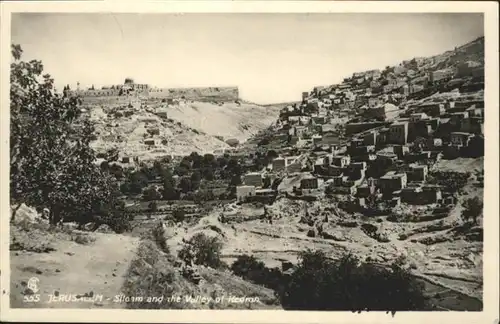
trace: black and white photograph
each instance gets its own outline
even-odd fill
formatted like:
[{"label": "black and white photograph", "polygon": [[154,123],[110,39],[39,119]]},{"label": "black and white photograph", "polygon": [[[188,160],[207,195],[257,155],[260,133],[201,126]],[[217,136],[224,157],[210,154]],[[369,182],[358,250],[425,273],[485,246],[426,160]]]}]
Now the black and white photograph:
[{"label": "black and white photograph", "polygon": [[[378,313],[383,322],[409,312],[458,313],[455,318],[498,319],[498,86],[498,11],[487,3],[467,11],[450,2],[448,11],[365,12],[347,11],[320,11],[274,12],[225,9],[218,12],[161,11],[113,12],[106,8],[100,11],[54,10],[47,4],[39,10],[10,11],[2,27],[2,74],[2,174],[2,304],[11,312],[93,310],[237,311],[233,323],[263,311],[290,323],[312,311],[341,311],[360,318]],[[486,31],[486,16],[495,19],[496,32]],[[126,312],[116,312],[125,322],[134,316]],[[210,321],[210,311],[196,321]],[[9,4],[2,4],[2,20]]]}]

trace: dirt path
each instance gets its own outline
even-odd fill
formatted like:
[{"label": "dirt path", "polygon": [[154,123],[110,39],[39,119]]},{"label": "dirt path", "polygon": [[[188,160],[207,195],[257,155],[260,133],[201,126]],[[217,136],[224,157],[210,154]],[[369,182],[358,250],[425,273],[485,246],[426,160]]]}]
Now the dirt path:
[{"label": "dirt path", "polygon": [[[122,285],[130,263],[134,256],[139,242],[138,238],[113,234],[103,234],[95,233],[96,241],[85,245],[67,241],[59,241],[55,252],[45,253],[36,253],[20,251],[11,251],[11,308],[124,308],[125,303],[118,303],[113,301],[116,295],[120,295]],[[37,288],[40,289],[33,295],[24,295],[30,278],[38,278]],[[38,294],[40,301],[30,303],[29,299],[35,299]],[[77,296],[84,296],[83,300],[76,300]],[[63,300],[54,300],[51,295],[57,298]]]}]

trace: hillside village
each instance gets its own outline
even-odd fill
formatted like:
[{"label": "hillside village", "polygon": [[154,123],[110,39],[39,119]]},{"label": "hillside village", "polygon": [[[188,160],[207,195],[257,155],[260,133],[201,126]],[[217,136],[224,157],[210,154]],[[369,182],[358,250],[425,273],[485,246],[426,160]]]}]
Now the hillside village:
[{"label": "hillside village", "polygon": [[[278,155],[264,172],[273,178],[305,177],[292,186],[278,186],[277,191],[292,189],[290,193],[317,196],[326,192],[350,196],[358,207],[365,208],[372,197],[383,200],[393,207],[403,203],[413,204],[454,204],[453,196],[428,179],[429,173],[440,159],[452,160],[461,157],[480,158],[484,153],[484,62],[471,60],[480,58],[477,50],[484,46],[484,40],[480,39],[468,45],[435,57],[414,59],[402,62],[399,66],[355,73],[340,84],[323,87],[316,87],[310,92],[303,92],[303,102],[288,106],[282,109],[272,137],[283,139],[287,146],[273,143],[262,146],[271,149]],[[244,176],[246,186],[237,187],[238,200],[269,193],[263,188],[261,177],[255,173],[249,173]]]},{"label": "hillside village", "polygon": [[[131,228],[122,235],[140,238],[159,224],[170,254],[183,253],[186,242],[201,233],[221,240],[221,261],[230,264],[243,255],[250,255],[281,274],[291,274],[297,265],[299,252],[312,247],[335,259],[348,251],[365,261],[385,266],[402,257],[414,276],[425,283],[427,293],[437,306],[452,310],[482,310],[482,218],[476,215],[464,220],[464,213],[474,202],[482,205],[484,172],[484,41],[484,37],[434,57],[408,59],[395,66],[354,73],[338,84],[317,87],[303,92],[301,102],[265,107],[246,102],[219,89],[204,92],[156,91],[127,79],[122,87],[82,90],[84,118],[96,123],[92,145],[97,153],[96,165],[111,172],[119,182],[121,194],[131,218]],[[162,252],[141,247],[142,254],[156,254],[156,263],[141,270],[150,273],[157,267],[178,268],[179,290],[201,293],[214,290],[214,282],[230,291],[244,286],[253,292],[259,288],[228,272],[216,273],[208,267],[178,265],[176,261],[162,259]],[[255,308],[280,308],[272,297],[274,289],[266,286],[262,293],[267,302]],[[136,286],[128,281],[128,289],[147,289]],[[87,231],[97,229],[91,224],[82,227]],[[78,93],[65,88],[67,95]],[[223,278],[225,285],[213,278]],[[141,275],[132,269],[136,279]],[[225,93],[212,96],[212,91]]]}]

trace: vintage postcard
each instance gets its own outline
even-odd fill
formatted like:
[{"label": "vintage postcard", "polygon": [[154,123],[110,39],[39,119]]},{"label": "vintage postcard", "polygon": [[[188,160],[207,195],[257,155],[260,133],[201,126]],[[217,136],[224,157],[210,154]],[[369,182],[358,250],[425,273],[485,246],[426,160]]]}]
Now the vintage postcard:
[{"label": "vintage postcard", "polygon": [[281,1],[115,2],[2,2],[1,7],[1,83],[2,116],[1,258],[2,321],[298,323],[365,323],[409,322],[498,323],[498,4],[494,2],[379,2]]}]

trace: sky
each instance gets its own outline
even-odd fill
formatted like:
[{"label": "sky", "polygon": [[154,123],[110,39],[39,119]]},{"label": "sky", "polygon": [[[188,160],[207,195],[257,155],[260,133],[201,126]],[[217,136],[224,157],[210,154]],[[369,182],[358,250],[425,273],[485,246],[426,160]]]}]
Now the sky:
[{"label": "sky", "polygon": [[310,91],[314,86],[334,84],[355,72],[393,65],[414,57],[436,55],[484,35],[483,13],[299,13],[240,13],[212,14],[204,13],[176,14],[78,13],[17,13],[12,15],[11,42],[24,48],[23,59],[37,59],[42,61],[46,72],[54,78],[58,89],[68,83],[73,89],[79,81],[82,87],[122,84],[127,76],[137,82],[159,87],[238,86],[243,99],[262,104],[301,100],[302,91]]}]

